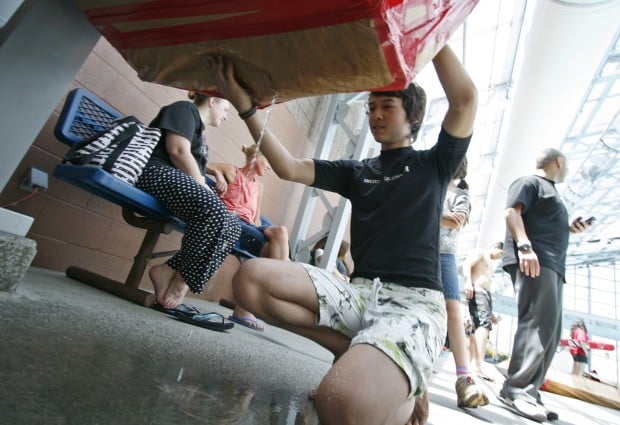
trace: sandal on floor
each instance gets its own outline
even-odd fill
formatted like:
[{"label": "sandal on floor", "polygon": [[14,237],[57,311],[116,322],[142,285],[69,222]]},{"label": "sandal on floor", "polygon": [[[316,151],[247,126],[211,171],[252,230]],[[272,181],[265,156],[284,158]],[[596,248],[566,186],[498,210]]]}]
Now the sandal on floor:
[{"label": "sandal on floor", "polygon": [[198,309],[190,305],[182,304],[178,305],[176,308],[168,309],[157,303],[156,303],[151,307],[158,311],[177,317],[183,316],[190,317],[201,313]]},{"label": "sandal on floor", "polygon": [[208,329],[216,331],[224,331],[230,329],[234,327],[234,323],[224,323],[224,316],[218,313],[212,312],[210,313],[201,313],[195,314],[191,316],[181,315],[177,316],[178,319],[186,323],[192,324],[198,326]]},{"label": "sandal on floor", "polygon": [[255,326],[252,325],[255,324],[261,324],[263,323],[258,320],[250,317],[236,317],[232,315],[228,316],[228,320],[229,320],[243,326],[255,331],[259,332],[263,332],[265,328],[259,328]]}]

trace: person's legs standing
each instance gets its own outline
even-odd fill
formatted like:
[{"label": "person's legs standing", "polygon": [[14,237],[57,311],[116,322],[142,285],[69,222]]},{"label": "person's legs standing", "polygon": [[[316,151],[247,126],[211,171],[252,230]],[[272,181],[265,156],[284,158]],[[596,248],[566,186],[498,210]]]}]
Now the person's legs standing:
[{"label": "person's legs standing", "polygon": [[[543,309],[546,315],[543,319],[547,329],[542,334],[546,338],[545,351],[541,367],[533,382],[531,395],[535,397],[538,403],[543,406],[548,420],[557,420],[559,416],[557,412],[551,411],[544,406],[541,397],[540,388],[543,384],[548,370],[552,362],[562,334],[563,287],[564,283],[562,277],[551,269],[541,268],[541,275],[543,272],[548,275],[549,287],[549,292],[547,296],[557,301],[556,303],[550,302],[548,308]],[[555,285],[551,283],[555,280]]]},{"label": "person's legs standing", "polygon": [[481,389],[475,383],[473,379],[469,374],[468,363],[469,363],[466,339],[462,318],[459,296],[459,290],[458,275],[455,256],[452,254],[445,254],[440,254],[441,262],[441,273],[443,290],[447,313],[448,336],[451,350],[455,360],[457,380],[455,387],[457,394],[457,404],[461,407],[478,407],[488,404],[488,398]]},{"label": "person's legs standing", "polygon": [[554,271],[549,269],[541,268],[541,273],[548,274],[549,286],[549,292],[547,296],[556,303],[548,302],[543,309],[544,316],[542,320],[545,326],[542,334],[546,341],[543,365],[541,372],[536,378],[535,387],[540,388],[544,382],[546,374],[554,358],[562,333],[563,294],[563,287],[564,285],[562,277]]},{"label": "person's legs standing", "polygon": [[470,345],[470,366],[476,373],[480,373],[480,363],[483,359],[478,359],[478,351],[476,341],[476,336],[475,331],[480,327],[479,313],[477,307],[476,299],[474,295],[474,297],[468,299],[468,309],[472,323],[470,339],[469,341]]},{"label": "person's legs standing", "polygon": [[520,272],[516,273],[515,287],[517,291],[518,317],[518,327],[514,339],[512,355],[508,371],[508,377],[504,384],[504,389],[509,395],[512,389],[522,390],[529,386],[534,386],[535,391],[541,385],[556,348],[559,341],[559,328],[561,333],[561,304],[558,299],[562,289],[558,284],[558,276],[556,272],[542,266],[540,274],[536,279],[526,276]]},{"label": "person's legs standing", "polygon": [[490,292],[484,288],[476,287],[475,290],[474,299],[477,314],[476,327],[474,334],[474,338],[476,354],[475,353],[476,358],[475,362],[477,374],[485,379],[491,380],[493,379],[486,375],[482,369],[483,362],[486,356],[486,351],[489,333],[492,328],[492,301]]},{"label": "person's legs standing", "polygon": [[[536,357],[542,360],[543,350],[536,335],[538,328],[539,319],[531,305],[538,289],[536,278],[527,277],[518,270],[510,270],[517,298],[518,318],[517,330],[514,337],[513,347],[508,370],[508,377],[504,383],[502,391],[506,396],[513,397],[516,392],[523,392],[524,388],[530,384],[535,373],[529,367],[533,359],[528,360],[528,356]],[[536,370],[540,360],[535,365]]]},{"label": "person's legs standing", "polygon": [[[541,404],[539,390],[553,355],[546,350],[554,350],[559,340],[558,323],[558,318],[561,313],[561,304],[557,297],[562,294],[558,274],[549,268],[541,267],[540,275],[535,278],[528,277],[515,268],[509,270],[517,293],[518,325],[514,340],[512,355],[508,370],[508,376],[499,395],[506,402],[512,405],[525,416],[541,421],[551,418],[557,418],[557,414],[547,411]],[[559,325],[561,333],[561,321]]]},{"label": "person's legs standing", "polygon": [[587,357],[578,354],[573,356],[574,363],[573,364],[572,374],[578,376],[583,376],[587,362]]}]

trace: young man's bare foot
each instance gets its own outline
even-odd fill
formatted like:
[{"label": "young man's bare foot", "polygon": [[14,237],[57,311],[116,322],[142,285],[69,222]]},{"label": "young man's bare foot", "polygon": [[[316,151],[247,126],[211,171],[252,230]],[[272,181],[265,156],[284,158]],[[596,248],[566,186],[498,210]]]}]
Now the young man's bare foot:
[{"label": "young man's bare foot", "polygon": [[179,273],[177,272],[171,282],[170,282],[166,291],[162,298],[161,303],[158,299],[158,301],[163,307],[170,309],[175,308],[180,304],[181,304],[189,288]]},{"label": "young man's bare foot", "polygon": [[405,425],[423,425],[427,422],[429,415],[429,395],[427,389],[423,394],[416,398],[413,412],[409,422]]},{"label": "young man's bare foot", "polygon": [[242,325],[256,330],[260,330],[260,331],[264,330],[264,325],[261,321],[257,320],[255,316],[250,312],[238,306],[235,306],[232,315],[236,322]]},{"label": "young man's bare foot", "polygon": [[163,306],[166,293],[170,283],[174,277],[177,272],[165,263],[157,265],[153,266],[149,271],[149,276],[152,282],[154,289],[157,303]]}]

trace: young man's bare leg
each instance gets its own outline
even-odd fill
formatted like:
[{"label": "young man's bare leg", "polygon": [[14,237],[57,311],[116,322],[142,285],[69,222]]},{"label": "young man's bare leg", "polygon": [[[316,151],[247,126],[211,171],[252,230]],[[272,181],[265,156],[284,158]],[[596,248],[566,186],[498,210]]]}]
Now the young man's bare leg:
[{"label": "young man's bare leg", "polygon": [[[260,258],[269,258],[283,260],[289,260],[288,232],[285,226],[270,226],[265,229],[264,234],[266,240],[260,252]],[[257,318],[251,312],[238,305],[236,305],[233,310],[232,316],[236,318],[245,319],[251,319],[246,321],[248,326],[259,330],[264,330],[264,324],[258,321],[250,320]]]},{"label": "young man's bare leg", "polygon": [[407,399],[409,391],[409,383],[407,377],[397,364],[376,347],[366,344],[356,344],[346,351],[328,372],[318,387],[315,401],[320,423],[324,425],[337,424],[373,425],[380,424],[388,424],[401,425],[411,422],[414,411],[414,398]]},{"label": "young man's bare leg", "polygon": [[318,300],[315,288],[311,280],[303,266],[293,262],[263,258],[256,258],[245,262],[233,277],[233,289],[234,297],[240,306],[253,313],[258,317],[268,323],[285,329],[311,339],[330,351],[338,358],[346,351],[350,343],[350,339],[338,332],[329,328],[317,325]]}]

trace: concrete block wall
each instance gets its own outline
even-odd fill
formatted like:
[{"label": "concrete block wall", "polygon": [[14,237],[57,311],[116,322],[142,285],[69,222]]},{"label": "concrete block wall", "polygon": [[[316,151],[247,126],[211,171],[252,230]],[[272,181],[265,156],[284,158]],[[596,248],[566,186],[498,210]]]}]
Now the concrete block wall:
[{"label": "concrete block wall", "polygon": [[[32,166],[49,173],[49,189],[9,209],[34,217],[34,222],[27,237],[36,241],[38,249],[33,266],[63,271],[70,265],[80,266],[114,279],[124,280],[145,231],[131,227],[123,221],[119,207],[52,177],[53,170],[69,148],[54,138],[53,131],[65,98],[57,106],[0,194],[0,205],[6,205],[28,194],[18,188],[24,174]],[[185,91],[140,81],[135,72],[106,40],[101,38],[75,77],[67,92],[76,87],[85,87],[125,114],[131,114],[148,123],[162,105],[187,98]],[[228,121],[219,127],[206,129],[206,137],[209,145],[210,161],[244,164],[244,157],[239,146],[253,142],[244,124],[233,110]],[[292,228],[303,187],[279,179],[271,173],[262,180],[265,186],[263,213],[275,222]],[[308,133],[312,125],[309,118],[300,126],[289,110],[299,111],[299,104],[292,107],[283,104],[275,106],[269,122],[269,128],[297,156],[312,156],[315,147],[308,140]],[[161,236],[157,250],[172,250],[180,247],[181,234],[175,232]],[[300,101],[305,117],[311,117],[318,101]],[[224,280],[231,276],[229,269],[221,271]],[[145,277],[141,285],[148,289],[152,287]]]}]

